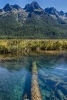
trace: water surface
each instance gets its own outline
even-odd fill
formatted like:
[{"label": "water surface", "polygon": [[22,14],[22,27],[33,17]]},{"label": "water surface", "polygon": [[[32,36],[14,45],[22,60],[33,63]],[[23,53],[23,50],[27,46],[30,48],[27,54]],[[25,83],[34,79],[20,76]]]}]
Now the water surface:
[{"label": "water surface", "polygon": [[31,75],[32,62],[35,61],[37,62],[38,70],[38,79],[40,90],[42,96],[42,100],[67,100],[67,56],[66,54],[63,54],[59,55],[44,55],[28,56],[24,56],[21,58],[16,60],[6,61],[0,61],[0,100],[23,100],[24,95],[27,94],[29,100],[31,100],[31,81],[32,73]]}]

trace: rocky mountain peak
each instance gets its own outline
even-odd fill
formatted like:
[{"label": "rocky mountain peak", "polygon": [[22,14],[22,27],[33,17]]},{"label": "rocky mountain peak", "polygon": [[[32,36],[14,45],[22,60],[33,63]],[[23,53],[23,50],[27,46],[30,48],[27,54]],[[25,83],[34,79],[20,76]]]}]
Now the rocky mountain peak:
[{"label": "rocky mountain peak", "polygon": [[41,8],[37,2],[33,1],[31,4],[34,9],[41,9]]},{"label": "rocky mountain peak", "polygon": [[65,14],[66,18],[67,16],[67,11]]},{"label": "rocky mountain peak", "polygon": [[58,13],[58,11],[53,7],[49,7],[51,8],[45,8],[45,12],[50,14],[54,14],[53,15]]},{"label": "rocky mountain peak", "polygon": [[60,11],[59,13],[62,17],[65,13],[63,11]]},{"label": "rocky mountain peak", "polygon": [[7,3],[3,9],[5,12],[10,11],[14,9],[18,10],[22,8],[18,5],[17,4],[13,5],[10,5],[8,2],[8,5]]},{"label": "rocky mountain peak", "polygon": [[22,8],[18,5],[16,4],[11,7],[14,8],[18,10]]},{"label": "rocky mountain peak", "polygon": [[5,12],[13,10],[12,9],[12,7],[8,2],[3,9]]},{"label": "rocky mountain peak", "polygon": [[32,4],[27,4],[24,9],[28,12],[32,12],[36,9],[42,9],[37,2],[33,1],[35,2],[30,3]]}]

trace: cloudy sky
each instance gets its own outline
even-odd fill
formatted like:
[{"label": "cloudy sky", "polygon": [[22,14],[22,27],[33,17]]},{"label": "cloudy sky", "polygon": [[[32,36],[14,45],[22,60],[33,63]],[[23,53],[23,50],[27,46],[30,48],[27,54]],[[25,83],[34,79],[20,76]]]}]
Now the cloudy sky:
[{"label": "cloudy sky", "polygon": [[54,7],[58,10],[61,11],[59,10],[64,10],[62,11],[67,12],[67,0],[0,0],[0,8],[3,8],[6,3],[14,4],[18,4],[19,5],[23,8],[27,3],[30,3],[34,1],[38,2],[42,8],[50,7]]}]

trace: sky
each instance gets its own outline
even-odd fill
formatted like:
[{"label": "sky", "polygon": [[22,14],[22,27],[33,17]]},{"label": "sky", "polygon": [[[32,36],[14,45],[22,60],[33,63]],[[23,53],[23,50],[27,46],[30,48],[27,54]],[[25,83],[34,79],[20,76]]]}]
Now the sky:
[{"label": "sky", "polygon": [[17,4],[23,8],[24,8],[25,5],[34,1],[38,2],[40,6],[44,9],[47,7],[55,7],[58,11],[62,11],[67,12],[67,0],[0,0],[0,8],[2,8],[8,3],[12,5],[13,4]]}]

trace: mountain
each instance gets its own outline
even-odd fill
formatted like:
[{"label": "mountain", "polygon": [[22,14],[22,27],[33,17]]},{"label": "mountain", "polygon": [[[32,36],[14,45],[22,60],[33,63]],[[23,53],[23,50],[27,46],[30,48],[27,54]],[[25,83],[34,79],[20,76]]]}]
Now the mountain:
[{"label": "mountain", "polygon": [[12,6],[10,4],[6,4],[4,8],[3,9],[5,12],[10,11],[12,10]]},{"label": "mountain", "polygon": [[45,8],[45,12],[49,14],[60,23],[63,24],[67,23],[67,13],[65,13],[62,11],[58,11],[53,7],[49,7],[51,8]]},{"label": "mountain", "polygon": [[27,4],[24,9],[27,11],[25,12],[31,12],[29,13],[34,12],[36,14],[43,14],[44,12],[44,10],[40,7],[38,3],[34,1],[35,2],[30,3],[32,4]]},{"label": "mountain", "polygon": [[4,15],[6,19],[7,16],[13,16],[16,21],[17,21],[22,25],[25,21],[28,15],[28,13],[26,11],[16,4],[14,5],[6,4],[4,8],[0,10],[0,18],[4,17]]},{"label": "mountain", "polygon": [[40,7],[38,3],[34,1],[35,2],[30,3],[32,4],[28,4],[23,8],[22,8],[18,5],[15,4],[15,5],[6,4],[3,9],[0,9],[0,38],[16,38],[31,39],[35,39],[39,38],[37,39],[54,38],[52,39],[59,38],[67,38],[67,26],[66,19],[63,20],[61,16],[66,16],[67,18],[67,13],[65,13],[62,11],[60,11],[60,12],[56,10],[56,9],[52,7],[53,8],[46,8],[45,10]]},{"label": "mountain", "polygon": [[22,8],[16,4],[11,7],[18,10],[19,10]]},{"label": "mountain", "polygon": [[14,9],[19,10],[22,8],[16,4],[14,5],[6,4],[4,8],[3,9],[5,12],[10,11]]},{"label": "mountain", "polygon": [[35,2],[30,3],[32,4],[27,4],[24,9],[28,12],[32,12],[36,10],[42,10],[42,9],[37,2],[33,1]]}]

